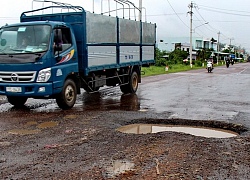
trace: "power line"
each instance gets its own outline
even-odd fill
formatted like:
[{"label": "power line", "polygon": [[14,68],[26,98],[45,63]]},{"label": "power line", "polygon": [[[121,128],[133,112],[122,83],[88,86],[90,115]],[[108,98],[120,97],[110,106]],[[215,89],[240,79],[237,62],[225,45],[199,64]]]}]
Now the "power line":
[{"label": "power line", "polygon": [[[211,26],[211,23],[208,24],[208,27],[210,27],[210,28],[207,28],[209,30],[214,33],[215,30],[216,32],[220,32],[220,34],[222,34],[219,30]],[[200,12],[199,12],[199,8],[195,8],[196,9],[196,11],[202,19],[207,22],[204,17],[200,14]],[[215,8],[216,9],[216,8]],[[210,28],[211,28],[211,29]]]},{"label": "power line", "polygon": [[242,16],[246,17],[250,17],[250,13],[249,15],[245,14],[241,14],[235,13],[225,12],[217,10],[206,8],[199,8],[207,11],[209,11],[219,13],[231,15]]},{"label": "power line", "polygon": [[174,9],[169,1],[170,0],[166,0],[176,15],[183,24],[188,28],[190,27],[187,25],[186,24],[179,16],[176,12],[175,9]]},{"label": "power line", "polygon": [[[204,37],[208,37],[206,33],[199,28],[198,27],[196,31],[194,27],[194,33],[197,34],[202,37],[203,36]],[[196,26],[195,27],[202,25],[205,25],[206,24],[207,26],[208,22],[203,23],[203,21],[197,18],[197,15],[196,17],[194,13],[194,15],[197,19],[198,20],[193,20],[193,22],[196,21],[200,22],[200,25],[197,25],[196,23],[192,23]],[[201,34],[202,32],[202,35],[197,32],[198,30]],[[206,29],[208,29],[207,27]]]},{"label": "power line", "polygon": [[[194,6],[194,7],[196,10],[196,11],[198,14],[202,19],[201,21],[198,17],[198,15],[197,17],[195,13],[194,15],[197,19],[197,21],[201,22],[202,24],[202,22],[206,23],[209,22],[205,20],[202,15],[198,12],[197,7],[198,6]],[[207,34],[202,31],[198,29],[198,31],[202,32],[202,34],[206,37],[208,37]],[[193,32],[199,35],[200,37],[201,35],[199,33],[195,32]]]},{"label": "power line", "polygon": [[[149,16],[168,16],[177,15],[175,14],[177,13],[170,13],[168,14],[156,14],[146,15]],[[177,14],[181,15],[186,14],[184,13],[178,13]]]},{"label": "power line", "polygon": [[[227,9],[215,8],[216,7],[202,6],[205,8],[201,8],[199,9],[204,9],[208,11],[213,11],[219,13],[227,14],[231,15],[246,16],[250,16],[250,15],[234,13],[231,12],[241,12],[250,14],[248,13],[250,12],[243,11],[231,10]],[[220,32],[220,31],[211,26],[211,24],[209,24],[209,27],[217,31],[217,32],[219,31],[220,33],[220,35],[222,35],[226,37],[225,40],[227,39],[231,39],[229,38],[225,35]],[[200,14],[198,10],[199,8],[198,9],[196,8],[197,13],[200,15],[203,20],[205,20],[201,14]],[[234,21],[238,23],[240,21]],[[230,12],[225,12],[225,11],[229,11]],[[199,5],[199,7],[201,6],[203,5]],[[210,7],[212,9],[209,9]],[[222,22],[224,21],[219,21]],[[207,7],[208,9],[206,9]],[[225,20],[224,22],[226,22]],[[228,20],[227,22],[229,22]]]},{"label": "power line", "polygon": [[240,12],[250,14],[250,12],[248,11],[241,11],[237,10],[227,9],[220,8],[207,6],[201,5],[199,5],[199,6],[212,9],[216,9],[224,11],[235,12]]},{"label": "power line", "polygon": [[203,20],[203,21],[207,22],[199,12],[197,9],[197,7],[195,7],[195,9],[196,11]]}]

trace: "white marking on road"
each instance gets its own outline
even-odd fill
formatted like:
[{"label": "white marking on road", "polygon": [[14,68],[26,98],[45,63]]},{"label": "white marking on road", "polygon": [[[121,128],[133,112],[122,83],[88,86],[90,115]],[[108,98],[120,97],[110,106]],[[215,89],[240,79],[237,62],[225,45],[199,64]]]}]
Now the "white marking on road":
[{"label": "white marking on road", "polygon": [[247,70],[249,68],[245,68],[245,69],[239,72],[239,74],[240,74]]}]

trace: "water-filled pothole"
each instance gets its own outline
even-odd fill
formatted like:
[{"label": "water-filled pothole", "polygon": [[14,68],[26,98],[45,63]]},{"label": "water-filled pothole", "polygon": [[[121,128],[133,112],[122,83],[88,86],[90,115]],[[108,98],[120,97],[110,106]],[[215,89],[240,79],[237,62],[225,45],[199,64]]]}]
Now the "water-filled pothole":
[{"label": "water-filled pothole", "polygon": [[38,125],[37,128],[41,129],[50,128],[54,127],[58,125],[58,122],[50,121],[48,122],[44,122]]},{"label": "water-filled pothole", "polygon": [[17,129],[9,130],[8,132],[9,134],[18,135],[26,135],[37,134],[37,133],[41,132],[41,129],[52,128],[58,125],[58,122],[51,121],[45,122],[38,124],[38,123],[34,121],[29,121],[31,122],[28,122],[23,126],[27,129]]},{"label": "water-filled pothole", "polygon": [[106,168],[107,171],[105,176],[107,176],[109,178],[113,177],[119,174],[125,173],[127,171],[131,171],[134,167],[134,163],[130,162],[131,161],[121,160],[117,160],[112,163],[112,166]]},{"label": "water-filled pothole", "polygon": [[119,132],[135,134],[141,134],[156,133],[169,131],[172,132],[177,132],[194,135],[194,136],[198,136],[210,138],[228,138],[237,136],[239,134],[233,131],[223,129],[215,128],[204,127],[194,126],[171,125],[154,124],[132,124],[124,126],[123,126],[117,129]]}]

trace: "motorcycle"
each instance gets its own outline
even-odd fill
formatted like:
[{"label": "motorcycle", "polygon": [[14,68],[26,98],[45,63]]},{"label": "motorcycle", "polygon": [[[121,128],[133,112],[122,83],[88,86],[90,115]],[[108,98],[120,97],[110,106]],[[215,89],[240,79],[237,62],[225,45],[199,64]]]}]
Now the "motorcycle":
[{"label": "motorcycle", "polygon": [[230,62],[230,60],[228,58],[226,61],[226,67],[229,68]]},{"label": "motorcycle", "polygon": [[231,59],[231,65],[235,64],[234,63],[234,59]]},{"label": "motorcycle", "polygon": [[211,73],[213,69],[213,65],[212,62],[207,62],[207,67],[206,68],[209,74],[210,73]]}]

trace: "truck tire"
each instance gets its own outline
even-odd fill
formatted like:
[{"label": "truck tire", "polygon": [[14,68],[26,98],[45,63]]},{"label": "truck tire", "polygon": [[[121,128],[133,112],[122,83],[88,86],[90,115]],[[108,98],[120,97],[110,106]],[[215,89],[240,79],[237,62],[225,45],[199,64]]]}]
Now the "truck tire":
[{"label": "truck tire", "polygon": [[136,92],[138,87],[139,77],[136,71],[132,71],[134,72],[130,75],[128,84],[120,86],[121,91],[125,94],[128,93],[134,93]]},{"label": "truck tire", "polygon": [[7,96],[8,102],[16,107],[20,107],[24,105],[26,102],[28,98],[27,97],[13,96]]},{"label": "truck tire", "polygon": [[64,84],[63,88],[60,94],[57,95],[56,100],[57,103],[60,108],[65,110],[73,107],[75,103],[77,95],[77,92],[75,82],[71,79],[67,79]]}]

